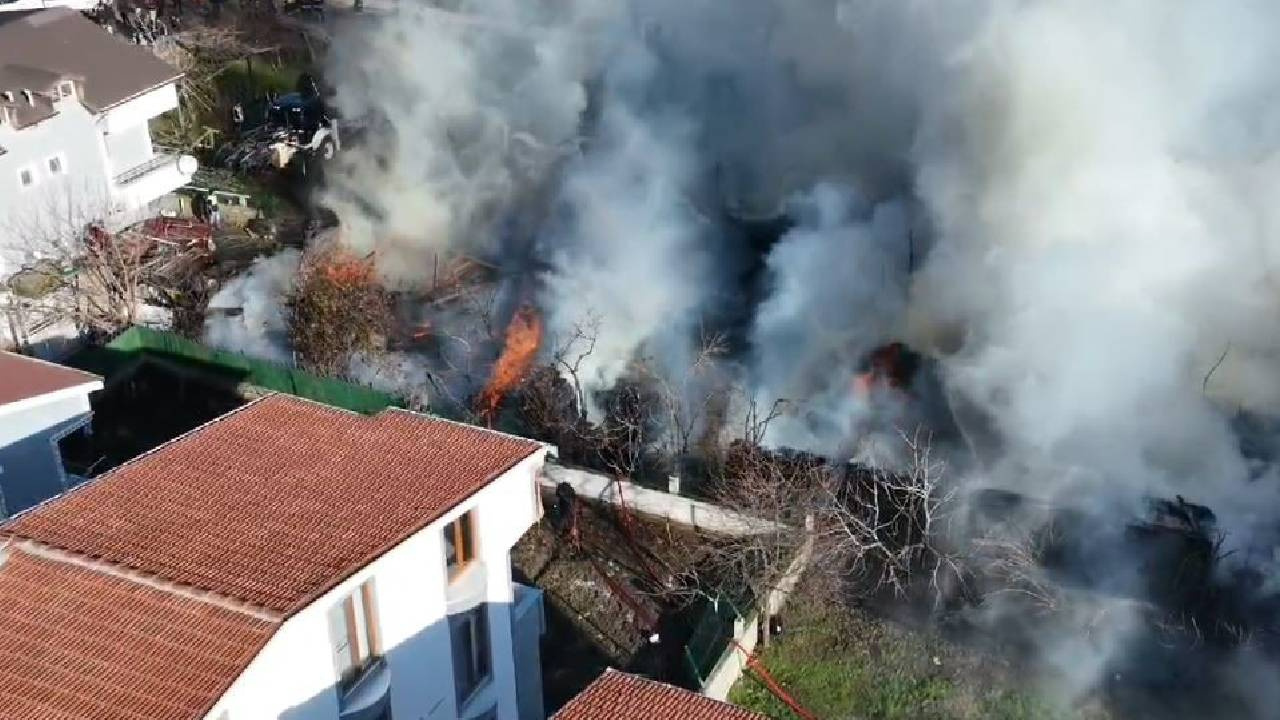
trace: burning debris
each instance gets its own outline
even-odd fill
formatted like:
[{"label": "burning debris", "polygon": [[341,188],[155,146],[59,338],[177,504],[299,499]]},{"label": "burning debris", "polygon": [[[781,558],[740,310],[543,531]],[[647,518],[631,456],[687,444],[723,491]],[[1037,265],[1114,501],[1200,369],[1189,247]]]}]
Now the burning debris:
[{"label": "burning debris", "polygon": [[523,381],[533,366],[542,340],[542,320],[533,306],[524,305],[514,314],[506,330],[503,348],[493,368],[489,381],[480,393],[476,402],[476,411],[485,423],[492,426],[503,399]]},{"label": "burning debris", "polygon": [[391,298],[376,276],[372,257],[357,257],[337,245],[312,249],[303,259],[289,300],[290,316],[290,341],[304,368],[323,375],[343,376],[354,353],[374,353],[385,350],[391,326]]}]

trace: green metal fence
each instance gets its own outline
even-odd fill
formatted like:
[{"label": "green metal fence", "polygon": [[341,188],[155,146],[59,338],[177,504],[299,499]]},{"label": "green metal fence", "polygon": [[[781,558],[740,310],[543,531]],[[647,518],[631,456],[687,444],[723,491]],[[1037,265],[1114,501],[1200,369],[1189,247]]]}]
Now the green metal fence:
[{"label": "green metal fence", "polygon": [[233,352],[211,349],[172,333],[133,326],[104,346],[86,349],[71,357],[68,364],[102,376],[108,381],[132,369],[137,363],[152,359],[161,360],[229,381],[290,394],[365,414],[372,414],[389,407],[406,407],[405,401],[393,395],[351,383],[320,377],[298,370]]},{"label": "green metal fence", "polygon": [[693,630],[684,648],[685,663],[693,679],[701,686],[723,656],[730,648],[730,641],[735,633],[735,621],[740,620],[746,622],[755,606],[750,591],[745,591],[736,599],[722,593],[707,601],[697,620],[693,623]]}]

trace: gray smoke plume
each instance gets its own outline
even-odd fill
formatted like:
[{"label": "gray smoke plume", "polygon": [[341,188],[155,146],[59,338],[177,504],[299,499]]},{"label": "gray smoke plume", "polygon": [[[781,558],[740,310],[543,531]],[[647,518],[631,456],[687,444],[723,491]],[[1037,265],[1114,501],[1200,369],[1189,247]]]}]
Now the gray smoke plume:
[{"label": "gray smoke plume", "polygon": [[656,356],[663,367],[686,367],[691,331],[714,280],[707,238],[710,228],[688,196],[697,171],[691,124],[680,115],[663,114],[663,107],[646,104],[645,92],[655,81],[656,61],[644,48],[632,45],[615,57],[604,85],[608,104],[602,111],[589,152],[567,168],[558,204],[561,220],[550,226],[540,241],[553,268],[542,281],[545,289],[540,304],[546,308],[551,343],[566,342],[580,332],[588,336],[564,349],[570,354],[586,351],[584,344],[594,343],[581,368],[581,379],[593,390],[611,388],[640,352]]},{"label": "gray smoke plume", "polygon": [[341,115],[364,124],[364,151],[344,154],[331,172],[324,201],[342,217],[345,242],[363,254],[377,250],[378,269],[390,282],[409,287],[422,285],[439,250],[449,249],[491,253],[509,232],[526,233],[540,211],[538,189],[559,161],[574,149],[580,115],[586,104],[585,82],[591,71],[593,25],[599,23],[589,2],[570,3],[558,8],[509,0],[484,0],[465,4],[460,13],[447,12],[422,4],[400,4],[392,14],[344,28],[327,59],[328,78],[336,87],[335,107]]},{"label": "gray smoke plume", "polygon": [[[460,15],[417,5],[348,28],[333,44],[329,72],[343,116],[370,117],[368,150],[344,155],[323,198],[341,217],[345,242],[362,251],[376,250],[379,270],[396,285],[421,287],[443,248],[480,255],[537,278],[512,294],[534,297],[548,322],[548,352],[586,320],[599,319],[583,379],[594,390],[607,389],[644,357],[666,374],[686,368],[704,323],[731,308],[746,316],[744,347],[732,358],[758,401],[786,398],[794,410],[773,427],[770,442],[846,457],[859,453],[861,439],[916,420],[898,400],[854,395],[850,386],[870,349],[900,339],[931,356],[968,439],[984,434],[982,461],[957,480],[1005,487],[1048,500],[1077,499],[1111,518],[1128,517],[1143,496],[1180,494],[1213,507],[1235,560],[1273,571],[1278,484],[1269,462],[1244,457],[1231,417],[1238,409],[1272,414],[1280,408],[1280,242],[1280,4],[1263,0],[858,0],[708,2],[679,0],[537,2],[478,0],[458,4]],[[1116,629],[1105,642],[1075,642],[1069,632],[1043,640],[1045,661],[1073,672],[1069,695],[1095,686],[1111,659],[1129,646],[1137,611],[1120,601],[1108,608]],[[793,228],[764,250],[737,242],[732,221],[786,213]],[[421,384],[423,375],[406,354],[390,370],[356,364],[357,375]],[[211,322],[210,338],[247,347],[253,334]],[[763,298],[738,286],[763,253]],[[990,606],[993,626],[1011,616]]]},{"label": "gray smoke plume", "polygon": [[[763,404],[778,398],[800,398],[801,406],[769,427],[768,442],[784,446],[809,448],[834,458],[856,454],[847,442],[869,431],[882,430],[902,423],[901,410],[894,398],[853,393],[855,366],[876,347],[898,339],[905,322],[911,244],[906,209],[900,201],[871,206],[853,188],[820,184],[810,193],[795,200],[789,214],[797,224],[771,250],[766,260],[771,282],[770,294],[757,310],[752,331],[754,381]],[[868,424],[879,418],[879,427]]]}]

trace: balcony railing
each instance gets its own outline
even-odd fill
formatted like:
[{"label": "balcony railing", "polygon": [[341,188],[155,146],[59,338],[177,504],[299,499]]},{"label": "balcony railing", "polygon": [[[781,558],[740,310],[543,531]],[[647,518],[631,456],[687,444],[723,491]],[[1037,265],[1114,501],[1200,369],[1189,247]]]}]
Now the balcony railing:
[{"label": "balcony railing", "polygon": [[150,159],[115,176],[114,185],[121,186],[130,184],[151,172],[166,165],[177,163],[178,159],[177,155],[163,154],[157,154]]}]

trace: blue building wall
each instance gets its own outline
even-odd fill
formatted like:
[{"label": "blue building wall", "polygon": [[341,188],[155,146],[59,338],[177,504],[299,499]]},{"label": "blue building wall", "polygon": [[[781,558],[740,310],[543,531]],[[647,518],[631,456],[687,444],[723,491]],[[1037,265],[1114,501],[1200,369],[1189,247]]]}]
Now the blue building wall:
[{"label": "blue building wall", "polygon": [[73,487],[81,478],[66,475],[56,442],[69,433],[80,431],[91,422],[87,397],[82,396],[59,401],[0,417],[0,517],[9,517],[58,495]]}]

